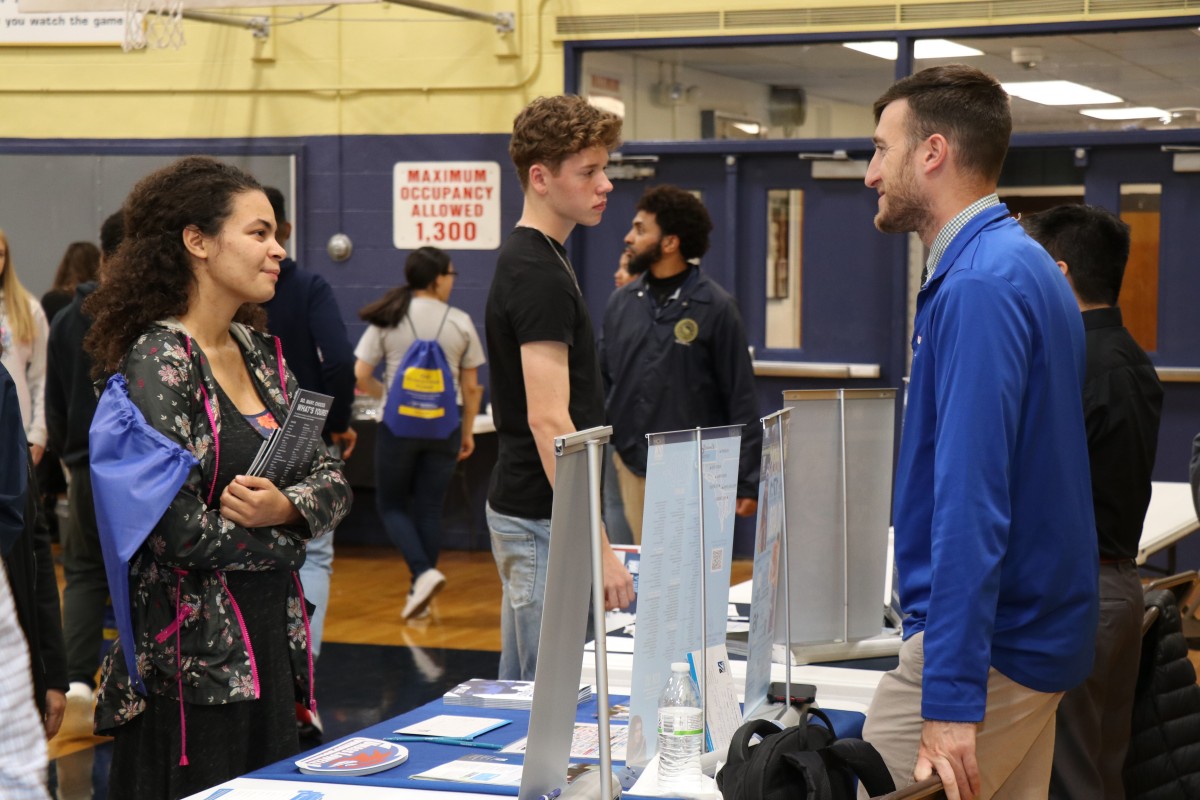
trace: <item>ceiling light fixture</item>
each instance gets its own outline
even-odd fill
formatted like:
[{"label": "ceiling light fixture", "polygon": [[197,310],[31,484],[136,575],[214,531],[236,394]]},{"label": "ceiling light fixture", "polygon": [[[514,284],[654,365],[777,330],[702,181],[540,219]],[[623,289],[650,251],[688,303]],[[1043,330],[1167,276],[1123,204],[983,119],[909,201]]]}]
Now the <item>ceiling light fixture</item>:
[{"label": "ceiling light fixture", "polygon": [[1075,105],[1097,105],[1123,102],[1122,98],[1081,84],[1061,80],[1002,83],[1002,87],[1009,95],[1044,105],[1058,106]]},{"label": "ceiling light fixture", "polygon": [[1153,118],[1162,119],[1171,117],[1171,113],[1164,109],[1152,107],[1125,107],[1121,108],[1092,108],[1080,110],[1080,114],[1098,119],[1111,121],[1124,120],[1149,119]]},{"label": "ceiling light fixture", "polygon": [[[914,55],[915,59],[935,59],[972,57],[985,55],[983,51],[943,39],[922,39],[915,42]],[[879,41],[855,42],[843,43],[844,47],[885,60],[895,61],[898,57],[898,43],[894,41],[881,40]]]},{"label": "ceiling light fixture", "polygon": [[587,100],[589,105],[614,114],[624,120],[626,109],[624,101],[619,98],[605,95],[588,95]]}]

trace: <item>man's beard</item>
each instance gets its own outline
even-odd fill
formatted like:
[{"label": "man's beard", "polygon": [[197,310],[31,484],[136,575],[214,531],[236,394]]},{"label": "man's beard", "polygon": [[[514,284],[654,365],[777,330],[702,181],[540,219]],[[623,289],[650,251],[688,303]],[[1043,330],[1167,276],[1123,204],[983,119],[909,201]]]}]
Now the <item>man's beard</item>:
[{"label": "man's beard", "polygon": [[650,267],[662,260],[662,244],[661,239],[655,243],[654,247],[640,253],[631,253],[628,263],[626,268],[630,275],[636,277],[647,271]]},{"label": "man's beard", "polygon": [[887,200],[886,210],[879,210],[874,219],[874,224],[879,231],[885,233],[905,233],[923,230],[930,214],[915,189],[911,167],[897,176],[892,186],[885,186],[885,196]]}]

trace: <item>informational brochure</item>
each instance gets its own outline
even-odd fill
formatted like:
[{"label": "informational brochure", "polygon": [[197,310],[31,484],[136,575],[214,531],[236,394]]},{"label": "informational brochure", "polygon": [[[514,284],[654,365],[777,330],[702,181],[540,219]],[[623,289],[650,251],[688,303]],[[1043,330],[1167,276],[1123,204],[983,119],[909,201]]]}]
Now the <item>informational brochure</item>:
[{"label": "informational brochure", "polygon": [[443,715],[438,715],[394,731],[398,734],[417,736],[451,738],[471,740],[478,736],[506,725],[510,724],[511,720],[495,718]]},{"label": "informational brochure", "polygon": [[264,477],[280,488],[294,485],[307,475],[316,448],[322,445],[321,435],[333,403],[331,396],[300,388],[292,399],[287,418],[282,426],[273,432],[260,448],[247,474]]},{"label": "informational brochure", "polygon": [[254,787],[243,785],[232,785],[214,789],[199,800],[326,800],[326,795],[323,791],[311,790],[298,790],[293,786],[281,785],[262,787]]},{"label": "informational brochure", "polygon": [[[599,725],[594,723],[575,723],[570,758],[600,758]],[[628,734],[628,725],[610,725],[611,758],[615,761],[624,761],[626,757]],[[502,753],[525,753],[527,739],[523,738],[503,748]]]},{"label": "informational brochure", "polygon": [[[471,706],[496,709],[531,709],[534,687],[533,681],[524,681],[504,679],[482,679],[476,678],[463,682],[443,695],[443,701],[448,705]],[[588,684],[580,684],[576,703],[582,704],[592,697],[592,687]]]},{"label": "informational brochure", "polygon": [[701,652],[697,650],[688,654],[688,661],[693,678],[701,688],[704,706],[704,716],[707,751],[717,751],[727,748],[742,720],[737,688],[733,681],[725,645],[721,644],[707,648],[705,668],[701,669]]},{"label": "informational brochure", "polygon": [[[448,788],[431,786],[429,790],[398,789],[393,787],[366,785],[360,782],[350,783],[332,783],[306,776],[297,776],[296,780],[285,780],[277,778],[235,778],[188,796],[182,800],[395,800],[397,795],[418,800],[438,800],[439,796],[434,794],[434,790]],[[494,795],[477,792],[459,792],[452,795],[443,795],[441,800],[448,800],[452,797],[461,800],[496,800]]]},{"label": "informational brochure", "polygon": [[523,762],[519,757],[485,754],[471,754],[411,776],[415,779],[463,783],[468,783],[520,787]]}]

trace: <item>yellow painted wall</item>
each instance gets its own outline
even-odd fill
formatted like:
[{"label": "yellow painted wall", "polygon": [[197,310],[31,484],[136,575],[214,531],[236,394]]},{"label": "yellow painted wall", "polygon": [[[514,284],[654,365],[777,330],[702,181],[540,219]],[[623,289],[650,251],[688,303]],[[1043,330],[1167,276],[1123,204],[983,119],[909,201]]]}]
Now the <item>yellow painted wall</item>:
[{"label": "yellow painted wall", "polygon": [[[913,27],[895,21],[887,25],[854,23],[852,10],[863,1],[827,0],[800,5],[784,0],[744,0],[720,2],[657,0],[649,16],[643,0],[443,0],[485,12],[514,11],[517,17],[517,32],[499,36],[491,25],[389,4],[344,5],[310,21],[283,25],[288,19],[318,10],[314,5],[274,9],[274,28],[267,42],[257,42],[249,31],[186,20],[186,44],[181,48],[125,53],[114,47],[1,47],[0,57],[0,138],[158,138],[508,132],[514,115],[531,97],[561,91],[563,83],[562,38],[556,31],[559,17],[625,17],[614,32],[585,33],[584,38],[727,35],[790,31]],[[763,28],[729,27],[722,7],[748,7],[792,10],[804,6],[846,7],[847,23]],[[953,25],[1015,21],[971,17],[975,9],[994,9],[998,3],[964,3]],[[693,27],[679,14],[710,14]],[[913,0],[906,7],[921,6],[927,0]],[[1039,23],[1063,18],[1037,17]]]}]

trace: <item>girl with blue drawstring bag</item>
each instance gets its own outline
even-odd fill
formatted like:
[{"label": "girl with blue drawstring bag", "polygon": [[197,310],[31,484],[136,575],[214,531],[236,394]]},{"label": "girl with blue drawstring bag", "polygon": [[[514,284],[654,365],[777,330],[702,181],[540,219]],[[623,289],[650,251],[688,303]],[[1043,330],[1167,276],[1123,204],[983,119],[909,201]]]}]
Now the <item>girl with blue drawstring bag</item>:
[{"label": "girl with blue drawstring bag", "polygon": [[264,440],[287,419],[290,398],[299,390],[283,359],[279,341],[262,332],[262,303],[273,295],[284,251],[274,240],[274,213],[260,185],[247,173],[212,159],[192,156],[152,173],[135,186],[124,206],[125,238],[83,309],[94,321],[85,341],[97,377],[107,381],[91,431],[90,467],[104,552],[120,635],[103,663],[96,699],[96,732],[114,737],[108,796],[112,800],[185,797],[299,752],[295,702],[314,707],[307,607],[296,571],[304,561],[306,541],[329,533],[348,512],[351,496],[339,460],[315,442],[307,473],[286,487],[247,473]]}]

